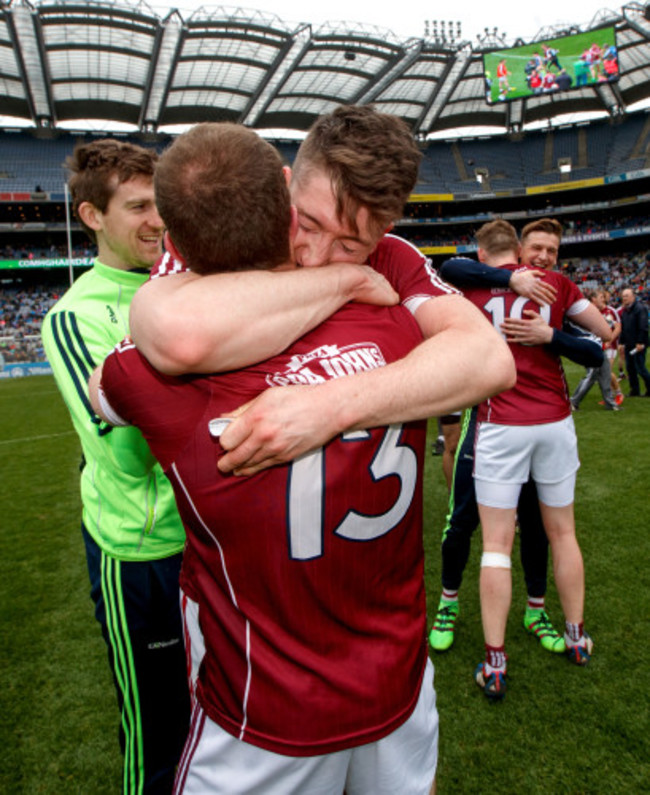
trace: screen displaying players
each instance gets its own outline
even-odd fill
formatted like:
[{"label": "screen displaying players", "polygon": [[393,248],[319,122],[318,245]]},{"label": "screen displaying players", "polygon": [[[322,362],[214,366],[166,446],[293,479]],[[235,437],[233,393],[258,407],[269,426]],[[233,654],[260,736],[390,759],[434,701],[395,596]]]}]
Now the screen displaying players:
[{"label": "screen displaying players", "polygon": [[484,54],[483,59],[486,100],[491,104],[532,96],[559,92],[618,80],[619,71],[618,54],[615,29],[611,26],[588,32],[540,41],[509,49],[499,50]]}]

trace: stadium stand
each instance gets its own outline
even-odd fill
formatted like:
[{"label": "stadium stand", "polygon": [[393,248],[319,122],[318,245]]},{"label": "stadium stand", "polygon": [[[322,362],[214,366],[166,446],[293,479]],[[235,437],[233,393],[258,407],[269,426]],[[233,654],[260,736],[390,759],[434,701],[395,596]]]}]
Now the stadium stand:
[{"label": "stadium stand", "polygon": [[[31,121],[30,128],[0,127],[0,281],[6,306],[22,295],[29,306],[37,305],[42,290],[56,291],[66,281],[64,267],[74,275],[89,265],[94,253],[78,223],[71,226],[72,261],[68,261],[63,162],[78,141],[106,135],[88,131],[80,121],[76,133],[60,129],[56,119],[100,118],[131,123],[133,132],[118,136],[163,150],[172,138],[163,125],[220,119],[238,121],[262,130],[281,126],[302,132],[318,114],[338,102],[373,101],[382,110],[400,115],[412,126],[423,155],[418,184],[397,231],[422,249],[437,263],[452,253],[473,254],[473,232],[485,221],[502,215],[519,227],[544,213],[558,216],[566,230],[561,253],[566,272],[582,284],[601,282],[616,289],[628,278],[647,296],[647,242],[650,226],[650,114],[640,101],[650,104],[650,19],[636,4],[599,14],[592,25],[615,27],[620,58],[620,78],[615,84],[571,91],[569,98],[551,94],[514,103],[486,104],[482,56],[506,43],[487,30],[478,43],[401,40],[369,26],[326,25],[315,31],[292,28],[274,17],[243,9],[198,9],[187,21],[176,11],[163,19],[143,6],[137,11],[125,0],[95,0],[87,4],[64,3],[55,15],[46,2],[3,5],[5,39],[13,45],[0,49],[0,71],[16,78],[0,88],[0,110]],[[14,32],[9,20],[28,17],[46,45],[27,60],[41,62],[41,73],[30,65],[22,71],[16,54],[29,44]],[[233,40],[248,50],[251,65],[245,85],[235,78],[241,66],[230,54]],[[75,42],[84,30],[95,38],[94,50],[83,55],[72,44],[64,60],[65,41]],[[273,141],[287,163],[292,163],[299,143],[284,136]],[[210,47],[221,66],[218,77],[211,71],[210,60],[196,54],[195,41]],[[578,124],[561,122],[563,111],[590,111],[593,118]],[[541,30],[534,42],[577,31],[560,27]],[[164,54],[154,44],[163,34],[177,43]],[[122,68],[110,69],[110,63],[139,65],[127,81]],[[34,324],[11,331],[16,339],[31,336]],[[151,62],[149,80],[140,68],[144,54]],[[102,56],[102,86],[92,81]],[[247,32],[253,22],[260,37],[253,42]],[[299,53],[293,62],[287,56],[292,42]],[[109,32],[119,31],[121,46],[116,47]],[[291,92],[299,76],[300,91]],[[181,58],[184,70],[174,70]],[[49,49],[50,38],[60,43]]]}]

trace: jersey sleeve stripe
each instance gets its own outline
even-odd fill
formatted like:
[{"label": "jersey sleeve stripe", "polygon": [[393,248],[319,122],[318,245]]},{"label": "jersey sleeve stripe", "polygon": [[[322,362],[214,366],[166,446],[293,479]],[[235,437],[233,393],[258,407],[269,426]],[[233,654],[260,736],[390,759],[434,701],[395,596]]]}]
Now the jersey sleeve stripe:
[{"label": "jersey sleeve stripe", "polygon": [[69,316],[72,329],[76,340],[81,352],[87,363],[90,369],[90,373],[97,366],[88,350],[84,339],[79,330],[76,315],[74,312],[64,313]]},{"label": "jersey sleeve stripe", "polygon": [[582,298],[573,303],[567,310],[566,313],[567,316],[573,316],[582,312],[586,310],[590,304],[590,303],[586,298]]},{"label": "jersey sleeve stripe", "polygon": [[57,313],[51,317],[52,335],[58,352],[67,370],[78,397],[81,402],[90,415],[94,413],[87,395],[86,391],[74,365],[75,361],[78,366],[82,377],[85,377],[86,383],[90,375],[90,370],[80,359],[74,348],[73,341],[66,320],[67,313]]},{"label": "jersey sleeve stripe", "polygon": [[443,280],[438,273],[433,267],[431,261],[427,258],[425,262],[425,266],[431,282],[432,284],[443,292],[450,294],[462,295],[461,291]]},{"label": "jersey sleeve stripe", "polygon": [[[100,426],[102,421],[93,411],[85,386],[95,365],[79,331],[74,313],[68,312],[62,312],[53,314],[50,320],[52,331],[52,336],[59,355],[68,373],[70,381],[79,400],[93,423]],[[112,431],[112,426],[98,427],[99,436],[103,436]],[[81,356],[77,351],[77,346],[81,351]]]}]

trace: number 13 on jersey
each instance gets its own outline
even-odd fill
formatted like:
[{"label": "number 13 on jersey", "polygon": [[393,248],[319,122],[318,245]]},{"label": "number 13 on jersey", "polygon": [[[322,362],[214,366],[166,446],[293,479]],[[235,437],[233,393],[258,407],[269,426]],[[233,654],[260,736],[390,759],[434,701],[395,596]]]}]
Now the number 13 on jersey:
[{"label": "number 13 on jersey", "polygon": [[[378,515],[365,515],[350,509],[333,532],[339,537],[355,541],[370,541],[380,537],[394,528],[403,518],[411,506],[417,482],[417,456],[412,448],[399,442],[403,426],[398,423],[387,428],[368,467],[371,483],[370,488],[385,477],[396,476],[400,479],[400,488],[397,498],[389,509]],[[288,498],[287,527],[290,558],[297,560],[310,560],[322,556],[325,530],[325,448],[321,447],[297,459],[291,464],[288,481]],[[341,441],[346,444],[376,444],[368,430],[342,434]]]}]

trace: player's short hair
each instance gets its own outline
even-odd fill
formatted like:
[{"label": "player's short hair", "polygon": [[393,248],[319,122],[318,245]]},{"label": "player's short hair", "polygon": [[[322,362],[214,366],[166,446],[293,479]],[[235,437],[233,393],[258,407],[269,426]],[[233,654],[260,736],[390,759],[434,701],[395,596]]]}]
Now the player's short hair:
[{"label": "player's short hair", "polygon": [[402,217],[404,206],[417,181],[421,153],[407,124],[398,117],[378,112],[373,106],[340,106],[314,123],[298,151],[293,166],[293,178],[299,182],[308,178],[314,170],[322,170],[330,177],[336,202],[336,209],[339,220],[345,219],[351,228],[357,233],[356,217],[361,207],[365,207],[369,214],[370,232],[380,235],[392,223]]},{"label": "player's short hair", "polygon": [[485,250],[491,256],[503,254],[512,252],[516,255],[518,251],[519,242],[515,228],[508,222],[502,219],[497,219],[481,226],[475,235],[476,240],[480,248]]},{"label": "player's short hair", "polygon": [[542,232],[557,236],[559,243],[562,238],[563,230],[562,226],[556,219],[545,217],[531,222],[524,226],[521,233],[521,240],[523,244],[528,236],[532,233],[537,232]]},{"label": "player's short hair", "polygon": [[67,157],[64,164],[69,173],[69,188],[72,199],[73,212],[90,238],[96,242],[96,232],[88,227],[79,216],[78,209],[81,203],[88,202],[104,214],[116,189],[123,183],[137,177],[152,178],[158,154],[154,149],[147,149],[132,143],[110,139],[102,139],[89,143],[78,144],[71,155]]},{"label": "player's short hair", "polygon": [[155,171],[154,182],[156,204],[173,242],[192,271],[206,273],[272,268],[290,259],[289,233],[291,220],[290,200],[281,157],[276,149],[252,130],[233,123],[201,123],[178,137],[162,155]]}]

